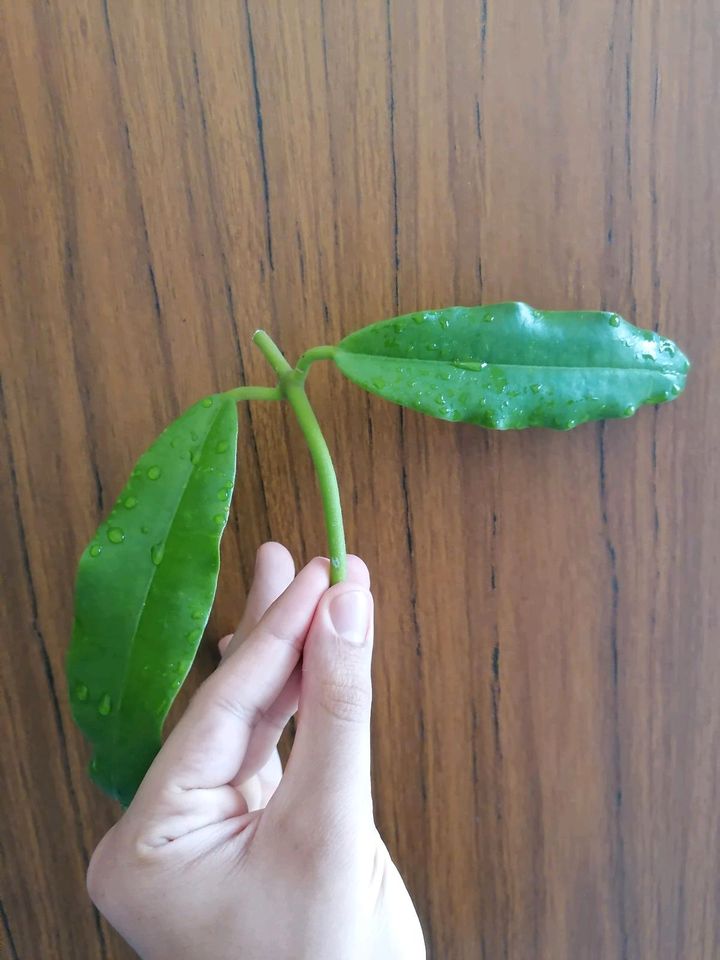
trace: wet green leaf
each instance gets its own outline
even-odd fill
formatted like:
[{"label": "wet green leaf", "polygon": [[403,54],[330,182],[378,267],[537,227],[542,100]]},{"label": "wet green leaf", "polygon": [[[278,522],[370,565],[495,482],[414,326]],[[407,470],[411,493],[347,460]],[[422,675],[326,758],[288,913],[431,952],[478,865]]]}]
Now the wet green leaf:
[{"label": "wet green leaf", "polygon": [[332,356],[346,377],[382,398],[442,419],[467,422],[498,429],[517,429],[534,426],[567,429],[590,420],[631,416],[640,405],[660,403],[673,399],[684,389],[689,362],[673,342],[651,331],[639,329],[611,312],[542,312],[522,303],[509,302],[479,307],[457,307],[411,314],[373,324],[344,338]]},{"label": "wet green leaf", "polygon": [[171,424],[140,458],[124,490],[81,557],[77,573],[73,638],[68,656],[67,673],[74,718],[95,748],[90,774],[101,787],[127,806],[160,746],[163,721],[191,665],[210,612],[215,593],[219,566],[219,546],[234,485],[237,441],[237,411],[235,401],[218,394],[199,402]]}]

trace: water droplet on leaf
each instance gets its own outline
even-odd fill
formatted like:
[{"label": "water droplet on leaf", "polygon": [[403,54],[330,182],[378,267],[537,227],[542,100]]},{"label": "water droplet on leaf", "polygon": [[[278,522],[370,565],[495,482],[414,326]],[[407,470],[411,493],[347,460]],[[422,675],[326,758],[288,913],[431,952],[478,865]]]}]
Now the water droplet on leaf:
[{"label": "water droplet on leaf", "polygon": [[193,620],[200,620],[204,619],[205,615],[204,611],[200,609],[193,611],[192,616],[191,614]]},{"label": "water droplet on leaf", "polygon": [[137,498],[133,496],[128,496],[124,502],[124,507],[129,510],[133,509],[138,503]]},{"label": "water droplet on leaf", "polygon": [[87,700],[89,694],[88,687],[83,683],[78,683],[75,687],[75,695],[76,699],[83,702]]},{"label": "water droplet on leaf", "polygon": [[150,467],[147,471],[147,477],[151,480],[156,480],[160,477],[161,473],[161,469],[156,465]]},{"label": "water droplet on leaf", "polygon": [[162,561],[164,554],[164,543],[158,543],[151,546],[150,553],[152,562],[155,566],[159,566]]},{"label": "water droplet on leaf", "polygon": [[216,447],[216,452],[221,453],[225,452],[228,448],[229,445],[227,441],[219,441]]},{"label": "water droplet on leaf", "polygon": [[620,318],[616,315],[612,314],[609,318],[608,322],[610,326],[614,327],[618,327],[620,324]]},{"label": "water droplet on leaf", "polygon": [[105,693],[102,697],[99,703],[98,708],[98,713],[102,716],[107,716],[111,713],[112,707],[112,701],[109,694]]},{"label": "water droplet on leaf", "polygon": [[117,527],[110,527],[107,532],[107,536],[109,541],[114,544],[119,544],[123,542],[125,538],[124,532],[121,528]]},{"label": "water droplet on leaf", "polygon": [[207,397],[202,400],[202,406],[206,408],[208,408],[213,405],[213,398],[211,397]]},{"label": "water droplet on leaf", "polygon": [[94,558],[100,555],[102,551],[101,545],[97,543],[93,543],[89,549],[89,555]]},{"label": "water droplet on leaf", "polygon": [[218,525],[222,525],[225,521],[225,515],[223,514],[217,514],[213,517],[213,521]]},{"label": "water droplet on leaf", "polygon": [[190,451],[190,460],[193,465],[196,465],[200,460],[200,453],[197,451]]}]

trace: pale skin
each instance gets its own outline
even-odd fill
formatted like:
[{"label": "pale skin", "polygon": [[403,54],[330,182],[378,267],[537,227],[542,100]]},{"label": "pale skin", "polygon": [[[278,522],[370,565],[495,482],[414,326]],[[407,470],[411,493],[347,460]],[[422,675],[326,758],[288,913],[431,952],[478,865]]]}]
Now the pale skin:
[{"label": "pale skin", "polygon": [[[317,557],[296,575],[290,553],[277,542],[261,546],[245,611],[235,634],[221,642],[222,664],[202,686],[153,763],[127,812],[99,843],[88,869],[88,888],[94,903],[144,960],[406,960],[425,959],[425,947],[417,915],[404,884],[374,824],[370,783],[370,742],[372,599],[367,568],[359,558],[349,556],[347,581],[328,589],[328,561]],[[297,733],[284,773],[276,749],[281,730],[297,710]]]}]

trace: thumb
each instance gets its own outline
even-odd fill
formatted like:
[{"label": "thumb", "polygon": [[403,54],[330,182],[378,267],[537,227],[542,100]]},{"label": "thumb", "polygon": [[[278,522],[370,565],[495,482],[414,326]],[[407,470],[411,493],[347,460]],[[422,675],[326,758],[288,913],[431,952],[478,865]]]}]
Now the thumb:
[{"label": "thumb", "polygon": [[277,805],[288,803],[296,819],[302,810],[311,818],[328,816],[335,820],[372,814],[370,779],[370,737],[372,626],[373,600],[367,589],[348,582],[329,588],[319,603],[304,647],[300,701],[294,745],[277,797]]}]

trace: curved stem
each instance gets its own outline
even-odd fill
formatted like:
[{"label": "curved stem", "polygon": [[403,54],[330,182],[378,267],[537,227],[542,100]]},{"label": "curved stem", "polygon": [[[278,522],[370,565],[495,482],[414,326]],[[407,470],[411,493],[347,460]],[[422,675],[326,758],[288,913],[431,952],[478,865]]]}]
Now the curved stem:
[{"label": "curved stem", "polygon": [[[258,330],[252,338],[279,377],[279,390],[291,406],[307,443],[318,480],[324,514],[331,568],[330,573],[331,585],[343,581],[346,575],[346,548],[339,488],[331,456],[320,426],[304,389],[305,370],[299,369],[293,370],[277,346],[265,331]],[[314,354],[313,359],[320,359],[319,352],[335,349],[322,347],[309,351],[304,356]]]},{"label": "curved stem", "polygon": [[284,381],[285,396],[293,409],[308,446],[318,480],[324,512],[331,568],[330,573],[331,584],[342,582],[346,575],[346,548],[339,489],[336,475],[329,450],[321,429],[303,386],[302,374],[294,372]]},{"label": "curved stem", "polygon": [[282,400],[281,390],[277,387],[247,386],[243,386],[225,392],[224,395],[233,400],[239,401],[260,400]]},{"label": "curved stem", "polygon": [[296,366],[297,370],[305,374],[313,362],[324,359],[331,359],[334,355],[337,348],[329,345],[322,345],[310,349],[303,354],[299,359]]}]

